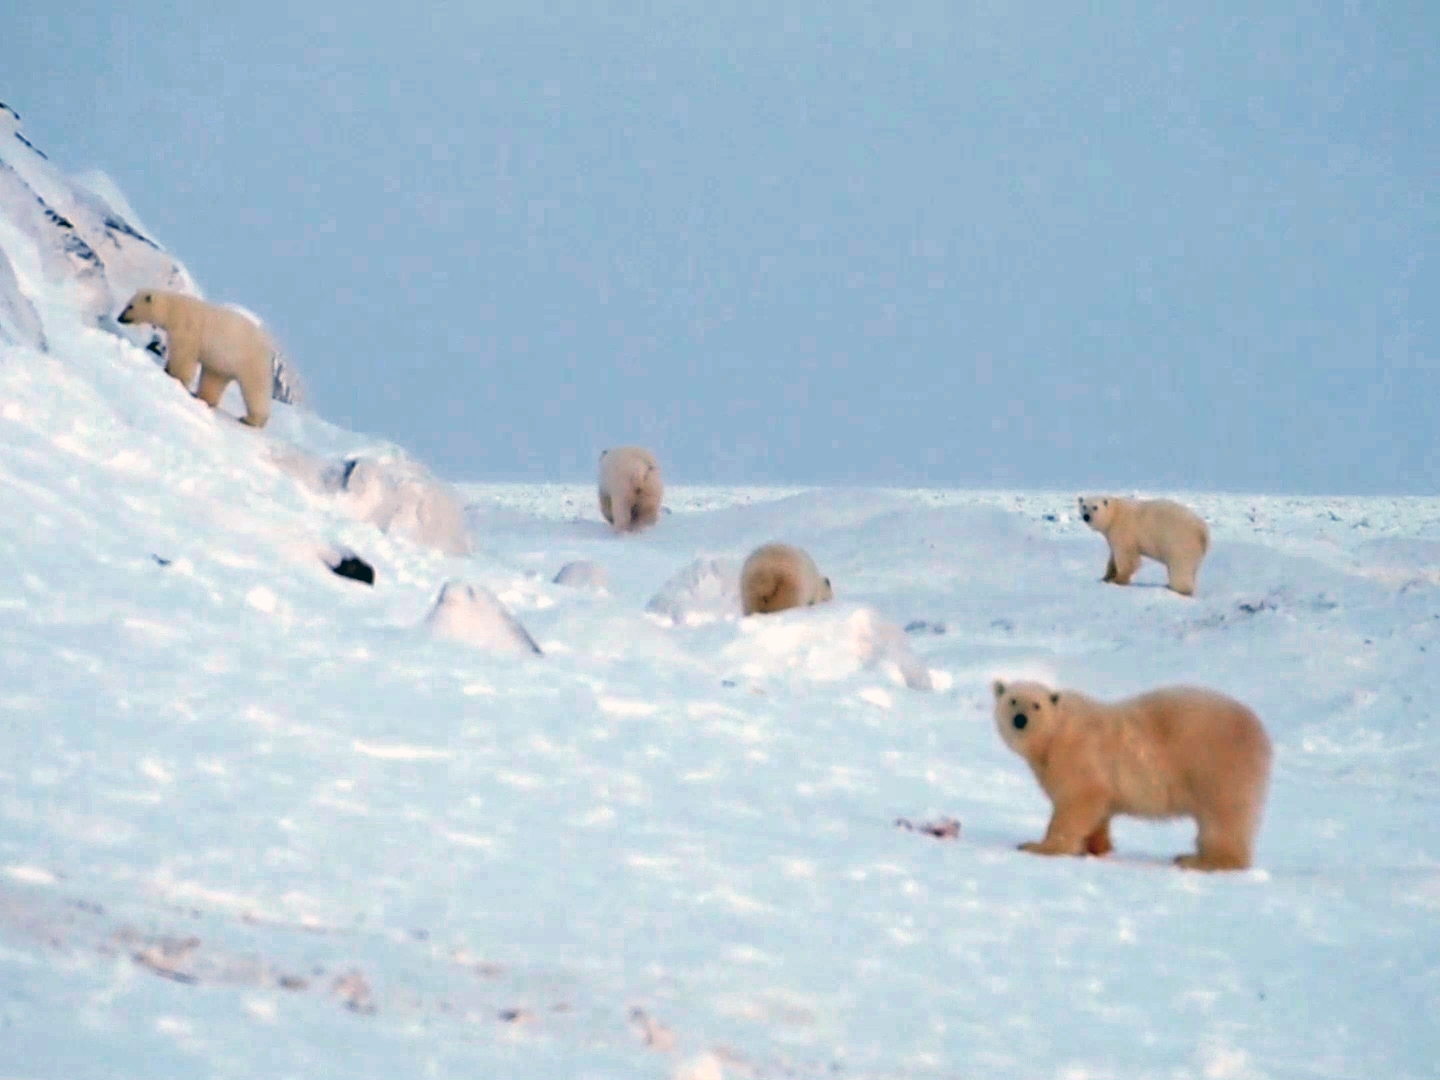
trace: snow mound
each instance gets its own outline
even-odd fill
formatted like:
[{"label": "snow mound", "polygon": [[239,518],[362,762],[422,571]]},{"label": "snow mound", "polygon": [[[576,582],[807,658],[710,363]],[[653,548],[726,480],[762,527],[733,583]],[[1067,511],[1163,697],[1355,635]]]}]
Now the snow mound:
[{"label": "snow mound", "polygon": [[740,564],[736,559],[701,557],[671,576],[647,603],[645,611],[665,618],[678,625],[696,625],[721,619],[738,618],[741,612],[740,577]]},{"label": "snow mound", "polygon": [[882,670],[891,680],[912,690],[934,690],[933,676],[913,652],[903,631],[868,607],[832,602],[768,615],[754,616],[740,620],[738,637],[724,650],[724,658],[752,678],[796,673],[821,682],[841,681],[867,670]]},{"label": "snow mound", "polygon": [[271,461],[314,492],[332,496],[345,513],[376,526],[382,531],[453,556],[465,555],[471,550],[462,507],[455,490],[429,472],[424,466],[405,457],[353,455],[336,462],[327,462],[295,446],[277,442],[271,450]]},{"label": "snow mound", "polygon": [[401,536],[451,555],[464,555],[471,549],[465,528],[463,508],[453,490],[418,463],[407,459],[349,458],[328,473],[328,481],[342,493],[341,501],[357,516],[373,523],[384,532]]},{"label": "snow mound", "polygon": [[433,607],[425,619],[425,627],[436,637],[465,643],[489,652],[541,654],[541,650],[529,633],[492,592],[485,588],[458,580],[445,582]]},{"label": "snow mound", "polygon": [[609,576],[605,567],[597,562],[586,560],[576,560],[563,565],[553,579],[553,583],[573,587],[589,588],[599,590],[607,588],[609,583]]}]

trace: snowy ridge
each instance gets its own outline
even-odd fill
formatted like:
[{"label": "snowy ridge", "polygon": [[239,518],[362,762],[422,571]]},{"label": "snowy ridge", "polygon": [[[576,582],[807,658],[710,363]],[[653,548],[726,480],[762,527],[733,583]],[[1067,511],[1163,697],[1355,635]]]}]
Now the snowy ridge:
[{"label": "snowy ridge", "polygon": [[[26,1078],[336,1076],[669,1078],[1414,1077],[1435,1076],[1440,850],[1433,825],[1440,803],[1440,499],[1308,499],[1180,494],[1208,518],[1214,540],[1194,601],[1168,594],[1154,565],[1129,589],[1101,586],[1105,544],[1073,518],[1074,494],[668,488],[668,512],[650,532],[618,538],[601,522],[592,485],[465,485],[467,555],[449,554],[360,515],[350,499],[278,462],[404,461],[403,452],[281,404],[258,434],[193,401],[140,346],[99,326],[72,279],[59,280],[5,203],[0,242],[46,341],[0,344],[0,476],[6,495],[0,588],[0,1075]],[[1048,861],[1013,850],[1042,831],[1049,806],[992,727],[988,681],[995,675],[1034,675],[1110,698],[1166,682],[1202,681],[1254,705],[1276,744],[1275,777],[1254,871],[1208,877],[1171,868],[1193,827],[1117,821],[1110,858]],[[776,538],[805,546],[836,584],[834,605],[743,621],[724,607],[729,573],[753,546]],[[508,652],[429,632],[426,617],[451,579],[516,620]],[[374,587],[332,575],[323,558],[350,549],[376,567]],[[553,583],[564,564],[603,567],[603,590]],[[958,818],[956,840],[895,827],[898,819]]]},{"label": "snowy ridge", "polygon": [[[200,297],[204,295],[185,267],[148,234],[110,177],[94,171],[81,178],[67,178],[23,135],[17,112],[0,102],[0,248],[7,256],[0,259],[0,340],[46,349],[45,324],[75,318],[146,345],[159,336],[151,327],[121,327],[113,318],[137,289],[149,286]],[[303,400],[303,385],[282,348],[274,359],[274,398],[295,405]],[[28,294],[18,286],[17,276],[37,282]],[[23,269],[9,265],[17,258],[29,261]]]}]

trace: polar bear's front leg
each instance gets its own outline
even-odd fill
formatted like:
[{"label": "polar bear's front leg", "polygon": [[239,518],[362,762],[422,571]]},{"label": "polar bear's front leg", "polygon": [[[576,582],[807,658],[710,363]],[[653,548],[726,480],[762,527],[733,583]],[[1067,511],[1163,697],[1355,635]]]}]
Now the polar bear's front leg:
[{"label": "polar bear's front leg", "polygon": [[1096,834],[1107,820],[1107,800],[1102,793],[1086,794],[1069,797],[1056,803],[1045,837],[1040,841],[1021,844],[1019,850],[1042,855],[1079,855],[1086,852],[1088,839]]},{"label": "polar bear's front leg", "polygon": [[169,337],[165,370],[167,374],[176,379],[188,390],[192,383],[199,365],[199,354],[200,342],[194,335],[177,332],[170,332]]},{"label": "polar bear's front leg", "polygon": [[1112,580],[1114,584],[1124,586],[1129,584],[1133,576],[1141,566],[1141,557],[1138,547],[1122,547],[1112,553],[1112,561],[1115,568],[1115,574]]}]

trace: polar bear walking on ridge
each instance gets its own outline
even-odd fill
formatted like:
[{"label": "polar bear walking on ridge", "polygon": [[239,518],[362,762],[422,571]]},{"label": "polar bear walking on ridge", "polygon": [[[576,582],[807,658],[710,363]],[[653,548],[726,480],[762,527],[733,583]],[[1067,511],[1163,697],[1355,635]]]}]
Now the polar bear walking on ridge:
[{"label": "polar bear walking on ridge", "polygon": [[1022,844],[1020,849],[1040,855],[1103,855],[1112,850],[1108,823],[1117,813],[1153,819],[1192,817],[1198,825],[1196,854],[1176,857],[1177,865],[1198,871],[1248,868],[1269,785],[1272,745],[1257,715],[1245,705],[1218,692],[1194,687],[1166,687],[1113,703],[1104,703],[1072,690],[1055,690],[1036,682],[997,682],[993,683],[996,728],[1007,746],[1025,759],[1054,809],[1043,840]]},{"label": "polar bear walking on ridge", "polygon": [[638,446],[623,446],[602,451],[599,461],[598,493],[600,510],[605,520],[618,532],[632,532],[654,525],[658,519],[663,497],[663,484],[658,464],[650,451]]},{"label": "polar bear walking on ridge", "polygon": [[1110,555],[1103,581],[1126,586],[1140,566],[1143,555],[1166,564],[1168,573],[1168,587],[1180,595],[1193,596],[1199,567],[1209,548],[1209,531],[1205,521],[1186,507],[1169,499],[1143,500],[1102,496],[1080,496],[1078,500],[1081,519],[1108,540]]},{"label": "polar bear walking on ridge", "polygon": [[239,382],[247,411],[241,422],[260,429],[269,420],[272,385],[272,358],[276,348],[266,332],[244,314],[183,294],[152,289],[138,291],[117,319],[122,324],[145,323],[166,330],[168,337],[166,372],[188,389],[198,368],[201,377],[194,395],[214,409],[231,380]]}]

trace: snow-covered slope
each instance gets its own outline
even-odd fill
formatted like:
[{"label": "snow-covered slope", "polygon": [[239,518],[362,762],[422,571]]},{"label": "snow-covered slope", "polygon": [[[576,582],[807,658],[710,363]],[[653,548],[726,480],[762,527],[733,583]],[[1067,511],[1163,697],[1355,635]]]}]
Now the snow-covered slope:
[{"label": "snow-covered slope", "polygon": [[[45,343],[0,345],[0,991],[0,1077],[108,1077],[1434,1077],[1440,969],[1440,710],[1440,501],[1185,495],[1210,520],[1215,543],[1193,602],[1166,592],[1154,566],[1130,589],[1101,586],[1104,542],[1070,517],[1074,494],[672,489],[659,526],[632,538],[604,527],[590,486],[465,487],[472,554],[458,558],[381,531],[276,464],[294,450],[330,460],[389,449],[283,405],[259,434],[209,412],[163,374],[147,352],[98,326],[73,280],[56,282],[13,230],[1,245],[44,321]],[[1255,871],[1207,877],[1173,870],[1167,858],[1191,845],[1191,826],[1118,823],[1114,857],[1048,861],[1013,850],[1042,831],[1048,809],[1026,768],[993,733],[987,680],[1024,671],[1105,696],[1191,680],[1240,696],[1264,717],[1277,747],[1275,777]],[[805,545],[837,585],[834,605],[743,621],[723,611],[727,568],[771,538]],[[425,616],[452,578],[498,596],[542,651],[493,652],[431,634]],[[373,588],[332,575],[321,558],[341,546],[375,565]],[[583,559],[605,567],[604,589],[551,583],[560,566]],[[962,822],[958,840],[895,827],[944,815]]]},{"label": "snow-covered slope", "polygon": [[[119,189],[107,175],[94,170],[79,177],[66,177],[23,133],[17,112],[0,102],[0,252],[0,340],[46,349],[45,325],[77,319],[84,325],[99,326],[142,345],[154,342],[158,334],[150,327],[121,327],[114,317],[138,288],[149,287],[203,296],[187,269],[148,234]],[[282,348],[274,358],[274,397],[282,402],[299,403],[303,396],[302,382]],[[28,289],[18,286],[17,277],[35,283]],[[26,264],[20,269],[12,265],[17,258]]]}]

